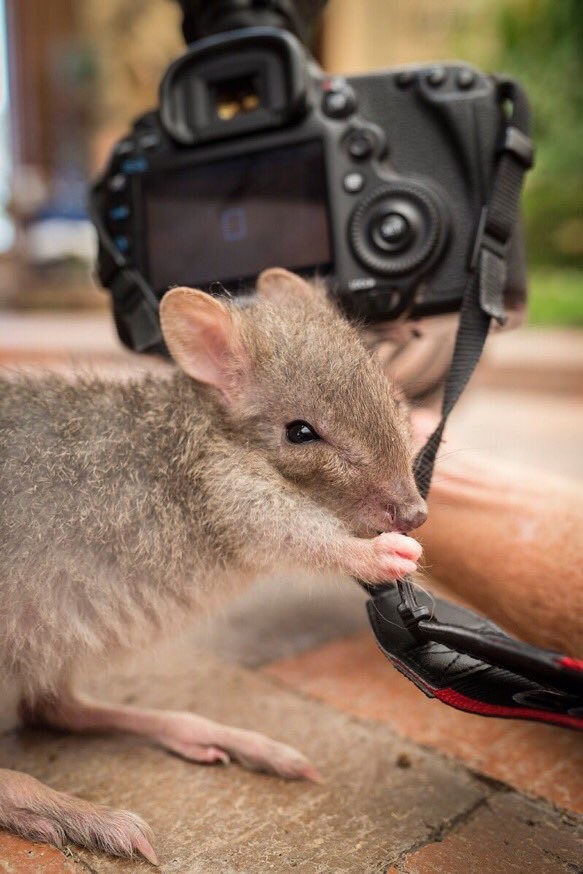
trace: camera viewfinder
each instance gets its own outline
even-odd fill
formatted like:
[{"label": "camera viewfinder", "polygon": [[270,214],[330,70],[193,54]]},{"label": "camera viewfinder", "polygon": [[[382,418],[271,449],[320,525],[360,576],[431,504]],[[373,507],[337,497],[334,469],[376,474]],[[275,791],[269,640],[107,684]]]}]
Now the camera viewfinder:
[{"label": "camera viewfinder", "polygon": [[229,121],[237,117],[249,114],[260,107],[261,101],[258,91],[258,83],[255,76],[251,76],[219,82],[214,85],[211,92],[211,97],[218,118],[224,121]]}]

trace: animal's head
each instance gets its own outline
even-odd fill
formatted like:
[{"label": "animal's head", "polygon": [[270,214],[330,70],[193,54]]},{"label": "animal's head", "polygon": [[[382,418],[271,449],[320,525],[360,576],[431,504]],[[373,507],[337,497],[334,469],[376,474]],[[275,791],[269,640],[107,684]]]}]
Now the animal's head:
[{"label": "animal's head", "polygon": [[161,301],[161,322],[165,340],[175,361],[191,378],[204,385],[223,408],[229,425],[243,442],[260,452],[281,475],[342,518],[354,530],[412,530],[424,522],[427,506],[417,492],[412,473],[412,447],[406,419],[385,375],[363,346],[356,330],[335,310],[322,289],[278,267],[260,274],[256,297],[246,304],[219,300],[203,292],[185,288],[172,289]]}]

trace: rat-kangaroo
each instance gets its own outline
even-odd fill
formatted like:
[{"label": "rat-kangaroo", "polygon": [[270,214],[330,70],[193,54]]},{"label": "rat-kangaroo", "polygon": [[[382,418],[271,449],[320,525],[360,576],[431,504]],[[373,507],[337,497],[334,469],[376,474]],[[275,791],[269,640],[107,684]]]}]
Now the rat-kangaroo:
[{"label": "rat-kangaroo", "polygon": [[[233,587],[284,564],[338,571],[372,582],[394,579],[414,570],[421,551],[417,542],[403,533],[423,523],[427,511],[413,481],[411,444],[404,416],[380,368],[363,346],[355,329],[339,314],[321,289],[280,268],[260,274],[256,295],[243,301],[218,299],[199,291],[177,287],[166,294],[160,306],[164,339],[179,369],[170,379],[150,377],[118,384],[95,378],[73,382],[57,376],[8,378],[0,384],[0,671],[21,687],[23,720],[71,731],[112,730],[142,735],[185,758],[204,763],[235,761],[285,777],[318,779],[318,772],[301,753],[257,733],[225,726],[193,714],[104,705],[75,694],[72,679],[124,650],[141,646],[205,610]],[[0,827],[59,846],[67,841],[121,855],[139,853],[155,864],[151,830],[136,814],[95,805],[58,792],[22,773],[0,769]]]}]

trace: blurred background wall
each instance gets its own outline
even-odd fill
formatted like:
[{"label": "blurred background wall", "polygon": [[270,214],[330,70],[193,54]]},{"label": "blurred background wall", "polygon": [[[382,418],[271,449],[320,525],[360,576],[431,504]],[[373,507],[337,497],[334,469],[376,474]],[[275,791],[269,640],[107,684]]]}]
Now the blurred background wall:
[{"label": "blurred background wall", "polygon": [[[106,297],[91,287],[88,276],[95,241],[86,219],[84,201],[87,181],[104,162],[112,143],[136,115],[155,104],[159,79],[167,64],[183,49],[178,6],[167,0],[0,0],[0,307],[101,306]],[[503,70],[519,77],[528,89],[534,107],[537,168],[528,178],[525,205],[532,287],[531,322],[583,325],[583,56],[583,4],[578,0],[393,0],[330,0],[317,43],[321,61],[326,70],[351,73],[406,63],[460,57],[486,69]]]}]

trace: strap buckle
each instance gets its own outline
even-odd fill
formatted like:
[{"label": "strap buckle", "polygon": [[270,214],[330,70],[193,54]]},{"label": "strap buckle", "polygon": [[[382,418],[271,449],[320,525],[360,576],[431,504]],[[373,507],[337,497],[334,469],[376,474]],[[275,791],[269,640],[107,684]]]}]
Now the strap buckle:
[{"label": "strap buckle", "polygon": [[532,140],[525,134],[515,126],[509,125],[505,130],[503,140],[499,150],[502,153],[510,153],[526,170],[530,169],[534,164],[535,150]]},{"label": "strap buckle", "polygon": [[406,628],[411,629],[419,624],[420,621],[431,618],[430,609],[425,605],[420,605],[415,596],[415,592],[410,579],[407,577],[397,581],[397,588],[401,599],[397,609],[403,623]]}]

